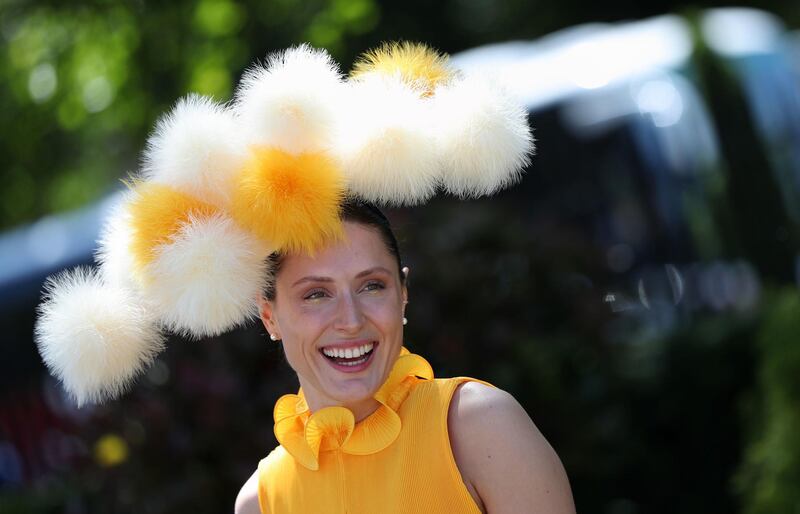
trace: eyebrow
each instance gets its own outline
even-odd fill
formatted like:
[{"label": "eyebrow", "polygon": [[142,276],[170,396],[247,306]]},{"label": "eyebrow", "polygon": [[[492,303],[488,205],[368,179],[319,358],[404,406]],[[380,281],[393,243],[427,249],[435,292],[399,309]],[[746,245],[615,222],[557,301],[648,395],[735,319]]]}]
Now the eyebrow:
[{"label": "eyebrow", "polygon": [[[308,282],[333,282],[333,279],[331,277],[319,276],[306,276],[294,282],[291,286],[292,288],[300,284]],[[365,270],[358,273],[354,278],[361,278],[368,275],[378,272],[382,272],[390,275],[390,271],[386,268],[381,266],[377,266]]]}]

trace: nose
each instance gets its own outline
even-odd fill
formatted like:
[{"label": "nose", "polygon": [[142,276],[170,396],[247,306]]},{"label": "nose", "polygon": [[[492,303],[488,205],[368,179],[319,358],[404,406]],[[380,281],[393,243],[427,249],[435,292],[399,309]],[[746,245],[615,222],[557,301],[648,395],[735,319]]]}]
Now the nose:
[{"label": "nose", "polygon": [[357,333],[362,327],[364,323],[364,315],[356,297],[351,293],[346,293],[341,295],[337,307],[336,318],[334,324],[334,328],[339,331],[347,333]]}]

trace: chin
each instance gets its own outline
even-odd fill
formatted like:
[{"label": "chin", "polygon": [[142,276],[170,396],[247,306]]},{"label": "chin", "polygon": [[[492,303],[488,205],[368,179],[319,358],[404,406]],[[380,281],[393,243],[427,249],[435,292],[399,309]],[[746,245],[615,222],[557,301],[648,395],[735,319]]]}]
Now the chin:
[{"label": "chin", "polygon": [[362,376],[358,377],[329,377],[330,391],[329,396],[343,404],[359,402],[373,397],[382,385],[385,378],[384,374],[376,369],[374,373],[366,373]]},{"label": "chin", "polygon": [[372,398],[379,387],[372,388],[359,386],[351,387],[340,387],[332,398],[342,405],[355,404]]}]

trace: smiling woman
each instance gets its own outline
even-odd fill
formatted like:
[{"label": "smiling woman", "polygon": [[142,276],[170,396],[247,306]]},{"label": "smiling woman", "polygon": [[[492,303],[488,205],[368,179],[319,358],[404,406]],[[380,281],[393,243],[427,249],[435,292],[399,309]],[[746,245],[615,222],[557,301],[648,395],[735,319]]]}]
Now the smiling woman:
[{"label": "smiling woman", "polygon": [[272,339],[280,341],[302,387],[298,394],[282,396],[275,408],[275,432],[281,445],[265,458],[242,488],[236,502],[237,514],[285,512],[449,512],[527,512],[574,513],[569,485],[560,460],[513,397],[479,380],[463,377],[439,380],[424,359],[403,349],[404,310],[408,299],[408,268],[402,268],[396,242],[385,218],[373,205],[350,202],[343,209],[344,237],[312,255],[299,253],[271,257],[275,263],[274,282],[260,301],[260,316]]},{"label": "smiling woman", "polygon": [[374,228],[360,223],[344,221],[344,238],[340,243],[326,247],[313,255],[294,254],[284,257],[279,272],[275,274],[275,294],[272,300],[262,300],[260,310],[261,318],[271,335],[282,341],[287,360],[296,372],[308,403],[313,411],[327,405],[349,405],[358,421],[376,408],[372,395],[382,384],[399,354],[402,344],[402,318],[407,295],[403,277],[398,274],[397,265]]},{"label": "smiling woman", "polygon": [[302,388],[276,400],[273,429],[280,445],[262,460],[235,500],[237,513],[377,513],[574,512],[569,485],[558,457],[517,402],[501,390],[474,378],[437,378],[427,361],[402,346],[409,269],[403,268],[395,236],[377,205],[421,204],[441,189],[463,198],[487,195],[516,181],[534,147],[525,111],[498,85],[451,70],[446,57],[419,44],[393,44],[366,54],[347,80],[327,53],[304,45],[281,52],[245,73],[232,104],[221,105],[207,98],[188,96],[159,122],[147,145],[142,173],[131,181],[131,191],[107,222],[99,250],[100,272],[77,270],[50,281],[35,332],[44,361],[78,403],[102,401],[120,395],[163,349],[162,329],[198,338],[217,335],[258,316],[275,342],[279,340]]}]

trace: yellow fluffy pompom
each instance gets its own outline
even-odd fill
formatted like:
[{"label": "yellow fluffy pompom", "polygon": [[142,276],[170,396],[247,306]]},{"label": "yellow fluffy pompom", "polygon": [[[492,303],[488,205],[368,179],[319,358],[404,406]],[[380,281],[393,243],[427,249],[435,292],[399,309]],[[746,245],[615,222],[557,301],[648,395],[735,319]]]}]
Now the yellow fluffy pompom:
[{"label": "yellow fluffy pompom", "polygon": [[454,72],[448,65],[448,55],[440,53],[421,43],[402,42],[385,43],[380,47],[366,52],[357,60],[350,75],[351,78],[357,80],[362,77],[374,73],[389,75],[399,74],[403,81],[413,88],[421,92],[422,96],[432,96],[437,86],[449,82],[454,76]]},{"label": "yellow fluffy pompom", "polygon": [[157,247],[171,243],[174,235],[178,233],[184,225],[195,219],[208,218],[219,212],[216,207],[164,185],[153,183],[141,183],[134,186],[134,194],[128,209],[131,217],[131,233],[130,248],[136,270],[144,275],[143,269],[155,259]]},{"label": "yellow fluffy pompom", "polygon": [[341,237],[340,204],[344,196],[345,184],[342,173],[331,159],[323,153],[305,153],[294,155],[273,147],[253,147],[251,155],[241,172],[236,183],[231,209],[232,217],[243,227],[249,230],[272,248],[292,252],[312,253],[326,241]]}]

